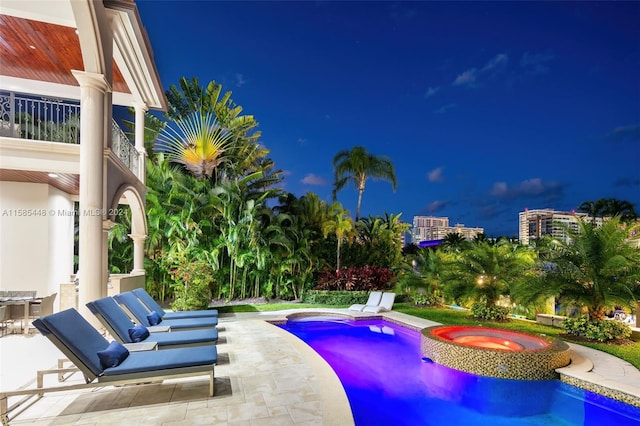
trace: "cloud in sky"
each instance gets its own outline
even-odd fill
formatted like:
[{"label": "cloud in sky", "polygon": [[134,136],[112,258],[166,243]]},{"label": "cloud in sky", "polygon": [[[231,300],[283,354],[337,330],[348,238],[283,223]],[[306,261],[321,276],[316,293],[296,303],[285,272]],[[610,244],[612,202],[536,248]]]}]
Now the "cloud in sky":
[{"label": "cloud in sky", "polygon": [[427,91],[424,96],[425,98],[429,98],[435,95],[440,89],[439,85],[438,87],[429,87],[427,90]]},{"label": "cloud in sky", "polygon": [[506,65],[508,62],[508,55],[503,53],[499,53],[501,54],[498,54],[493,58],[483,67],[481,71],[483,72],[490,71],[499,67]]},{"label": "cloud in sky", "polygon": [[297,139],[297,143],[301,145],[303,145],[307,144],[308,140],[305,138],[300,137]]},{"label": "cloud in sky", "polygon": [[446,112],[450,109],[452,109],[456,107],[456,103],[452,103],[450,104],[445,105],[438,109],[433,111],[434,114],[441,114]]},{"label": "cloud in sky", "polygon": [[476,68],[471,68],[458,75],[452,84],[454,86],[471,86],[471,87],[475,84],[477,77],[478,72]]},{"label": "cloud in sky", "polygon": [[476,67],[471,68],[458,75],[451,85],[454,86],[476,87],[477,80],[483,76],[491,75],[505,67],[508,63],[508,55],[504,53],[499,53],[488,61],[483,67],[479,69]]},{"label": "cloud in sky", "polygon": [[612,142],[640,142],[640,125],[629,125],[627,126],[621,126],[614,129],[606,135],[605,134],[604,140]]},{"label": "cloud in sky", "polygon": [[429,182],[443,182],[444,180],[443,171],[444,167],[442,166],[428,172],[427,175]]},{"label": "cloud in sky", "polygon": [[531,178],[523,181],[511,187],[505,182],[495,182],[491,191],[491,195],[501,199],[514,199],[532,197],[542,197],[546,199],[555,199],[562,195],[563,187],[562,185],[556,182],[545,182],[539,178]]},{"label": "cloud in sky", "polygon": [[316,174],[308,173],[301,181],[302,183],[308,185],[323,186],[329,184],[326,180],[321,177],[314,175]]},{"label": "cloud in sky", "polygon": [[235,83],[236,87],[241,87],[245,85],[246,81],[244,78],[243,74],[239,73],[236,73],[235,76]]}]

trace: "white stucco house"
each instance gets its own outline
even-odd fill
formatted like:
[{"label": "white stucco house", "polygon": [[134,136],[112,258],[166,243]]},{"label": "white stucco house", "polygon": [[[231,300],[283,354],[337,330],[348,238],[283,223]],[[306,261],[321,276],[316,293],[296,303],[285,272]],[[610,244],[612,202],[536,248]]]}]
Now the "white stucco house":
[{"label": "white stucco house", "polygon": [[[145,180],[144,113],[149,109],[166,110],[166,102],[149,41],[135,3],[131,0],[1,0],[0,10],[0,290],[36,290],[39,297],[60,291],[61,284],[69,282],[74,270],[74,215],[78,218],[80,284],[77,290],[77,308],[89,319],[84,303],[107,295],[107,235],[115,216],[130,208],[132,216],[131,236],[134,248],[134,266],[130,276],[144,279],[144,243],[147,232],[144,203],[146,192]],[[112,119],[113,106],[135,107],[135,141],[130,141]]]}]

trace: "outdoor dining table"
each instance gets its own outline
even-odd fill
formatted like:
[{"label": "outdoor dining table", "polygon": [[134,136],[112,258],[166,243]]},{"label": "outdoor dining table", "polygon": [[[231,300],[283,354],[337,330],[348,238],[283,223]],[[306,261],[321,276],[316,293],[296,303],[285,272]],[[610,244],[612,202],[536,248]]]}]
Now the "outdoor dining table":
[{"label": "outdoor dining table", "polygon": [[[5,305],[9,306],[22,305],[24,308],[24,314],[23,333],[28,335],[29,329],[28,325],[29,321],[30,308],[32,304],[36,304],[41,302],[42,298],[29,296],[10,296],[8,297],[0,297],[0,305]],[[20,318],[11,318],[14,319],[22,319]]]}]

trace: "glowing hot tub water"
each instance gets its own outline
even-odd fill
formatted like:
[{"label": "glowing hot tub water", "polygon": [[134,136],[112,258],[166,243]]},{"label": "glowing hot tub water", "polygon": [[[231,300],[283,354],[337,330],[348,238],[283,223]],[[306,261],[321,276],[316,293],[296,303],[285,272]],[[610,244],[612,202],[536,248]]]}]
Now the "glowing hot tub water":
[{"label": "glowing hot tub water", "polygon": [[463,326],[438,326],[424,329],[422,333],[421,350],[426,358],[452,368],[476,374],[494,377],[527,380],[538,380],[556,377],[555,369],[568,365],[570,361],[568,344],[557,340],[550,340],[515,331],[485,327]]}]

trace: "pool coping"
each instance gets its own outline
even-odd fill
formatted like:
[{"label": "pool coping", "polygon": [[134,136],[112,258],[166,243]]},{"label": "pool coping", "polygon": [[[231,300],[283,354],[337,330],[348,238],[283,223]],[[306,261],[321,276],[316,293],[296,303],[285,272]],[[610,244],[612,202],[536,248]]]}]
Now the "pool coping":
[{"label": "pool coping", "polygon": [[[571,362],[568,366],[556,369],[560,381],[640,408],[640,371],[627,362],[609,354],[569,342]],[[325,315],[341,317],[356,320],[383,319],[406,327],[419,332],[424,328],[443,324],[394,311],[383,312],[375,314],[352,311],[345,309],[334,309],[312,308],[272,312],[273,317],[263,319],[267,322],[274,324],[284,324],[290,316],[302,316]],[[639,378],[627,381],[639,384],[623,383],[608,375],[611,369],[617,369],[629,374]],[[594,365],[593,354],[598,353],[598,361]],[[594,371],[597,365],[602,372]]]}]

